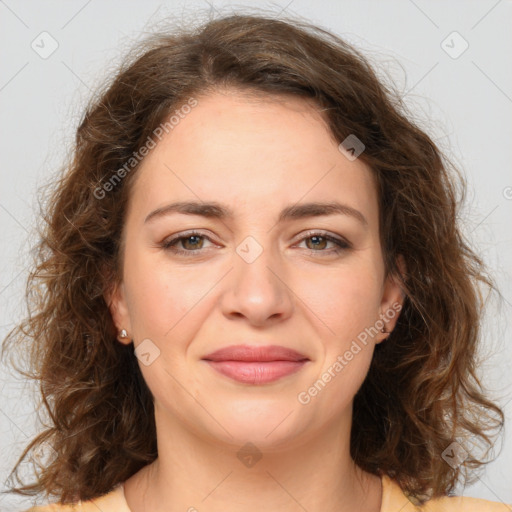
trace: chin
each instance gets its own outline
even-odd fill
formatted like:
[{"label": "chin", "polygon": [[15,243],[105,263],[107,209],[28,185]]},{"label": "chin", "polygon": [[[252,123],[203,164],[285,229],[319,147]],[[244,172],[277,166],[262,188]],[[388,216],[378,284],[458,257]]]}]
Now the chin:
[{"label": "chin", "polygon": [[220,427],[215,429],[215,433],[211,433],[221,441],[239,448],[249,442],[253,444],[263,451],[280,450],[297,443],[306,427],[303,423],[304,417],[299,408],[292,404],[288,407],[276,402],[272,405],[253,401],[239,403],[228,409],[213,415],[226,430]]}]

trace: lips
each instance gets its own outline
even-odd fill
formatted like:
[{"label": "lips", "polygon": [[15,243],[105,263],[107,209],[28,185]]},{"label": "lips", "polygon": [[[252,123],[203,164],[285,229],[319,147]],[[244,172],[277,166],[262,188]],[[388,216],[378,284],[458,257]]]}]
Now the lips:
[{"label": "lips", "polygon": [[214,370],[234,380],[247,384],[258,385],[272,382],[299,371],[309,360],[305,355],[288,348],[274,345],[268,346],[257,346],[238,345],[222,348],[208,355],[203,358]]},{"label": "lips", "polygon": [[268,345],[260,347],[256,347],[247,345],[234,345],[232,346],[219,349],[204,357],[207,361],[234,361],[257,362],[280,361],[301,361],[309,359],[304,355],[290,348],[282,347],[275,345]]}]

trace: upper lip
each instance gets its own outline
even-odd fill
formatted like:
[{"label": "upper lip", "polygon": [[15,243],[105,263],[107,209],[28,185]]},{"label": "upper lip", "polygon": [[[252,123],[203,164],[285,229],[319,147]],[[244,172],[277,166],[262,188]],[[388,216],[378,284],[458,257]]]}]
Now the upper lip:
[{"label": "upper lip", "polygon": [[306,356],[292,349],[275,345],[258,346],[240,345],[234,345],[219,349],[202,358],[205,360],[214,361],[233,361],[256,362],[285,361],[300,361],[309,360]]}]

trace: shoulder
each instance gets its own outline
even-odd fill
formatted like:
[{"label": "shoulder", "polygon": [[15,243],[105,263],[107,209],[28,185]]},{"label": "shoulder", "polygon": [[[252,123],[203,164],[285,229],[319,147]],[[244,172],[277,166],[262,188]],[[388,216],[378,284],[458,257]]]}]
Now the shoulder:
[{"label": "shoulder", "polygon": [[66,505],[62,505],[56,503],[50,504],[42,506],[36,506],[22,512],[76,512],[80,511],[80,504],[70,505],[72,504]]},{"label": "shoulder", "polygon": [[512,512],[512,505],[507,505],[503,503],[468,497],[445,497],[431,500],[424,505],[420,510],[427,512],[499,512]]},{"label": "shoulder", "polygon": [[100,510],[103,512],[130,512],[125,499],[122,484],[119,484],[112,490],[106,494],[97,498],[76,504],[62,505],[55,503],[42,506],[33,507],[23,512],[97,512]]},{"label": "shoulder", "polygon": [[50,505],[32,507],[22,512],[77,512],[80,510],[79,505],[70,505],[48,504]]},{"label": "shoulder", "polygon": [[401,512],[512,512],[512,505],[506,505],[506,504],[468,497],[445,497],[433,499],[427,502],[421,507],[413,504],[407,497],[396,482],[384,474],[382,480],[383,491],[381,512],[396,512],[397,509]]}]

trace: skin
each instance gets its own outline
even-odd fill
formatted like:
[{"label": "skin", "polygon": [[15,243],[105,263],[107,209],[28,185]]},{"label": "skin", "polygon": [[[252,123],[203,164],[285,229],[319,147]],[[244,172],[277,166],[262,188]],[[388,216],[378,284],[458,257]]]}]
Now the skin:
[{"label": "skin", "polygon": [[[119,342],[139,344],[149,338],[150,354],[160,353],[149,365],[138,363],[154,398],[159,458],[125,481],[125,496],[132,512],[177,510],[261,512],[262,502],[267,511],[296,512],[301,506],[311,512],[380,511],[381,479],[359,469],[350,457],[349,446],[353,398],[365,379],[376,343],[383,342],[380,334],[371,339],[306,406],[298,402],[298,394],[309,389],[363,331],[404,298],[396,280],[386,277],[379,237],[379,214],[376,188],[369,168],[359,159],[350,162],[340,151],[317,107],[308,101],[291,97],[255,97],[231,89],[198,98],[198,105],[158,143],[142,163],[132,188],[123,235],[124,242],[122,280],[108,297],[115,325],[129,334]],[[283,345],[305,354],[310,359],[299,372],[265,385],[242,384],[217,373],[202,358],[221,347],[245,343],[252,345]],[[174,213],[144,222],[149,213],[172,202],[189,200],[220,203],[234,209],[234,218],[219,219]],[[366,219],[366,225],[350,215],[335,214],[276,222],[282,209],[296,203],[337,201],[358,210]],[[177,255],[160,243],[193,228],[209,238],[186,239],[174,246],[184,251],[199,250],[196,254]],[[235,250],[250,235],[264,251],[249,264]],[[249,468],[239,460],[236,453],[250,441],[262,458]],[[336,245],[308,233],[313,230],[348,240],[352,246],[334,252]],[[398,315],[385,325],[391,332]]]}]

